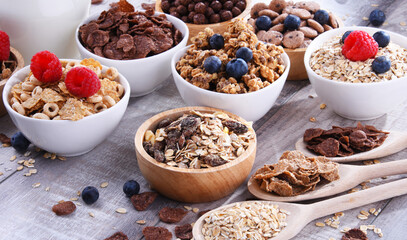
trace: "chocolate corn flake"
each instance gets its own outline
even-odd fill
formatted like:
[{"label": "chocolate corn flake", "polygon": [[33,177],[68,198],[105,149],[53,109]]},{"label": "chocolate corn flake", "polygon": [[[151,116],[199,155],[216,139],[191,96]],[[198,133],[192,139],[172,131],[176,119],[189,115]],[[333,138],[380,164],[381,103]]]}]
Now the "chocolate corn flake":
[{"label": "chocolate corn flake", "polygon": [[307,148],[318,154],[328,157],[343,156],[348,156],[360,152],[368,151],[379,146],[384,142],[388,135],[388,133],[377,129],[373,126],[367,125],[364,126],[359,122],[356,127],[342,127],[334,126],[329,130],[325,130],[318,128],[312,128],[305,131],[303,139],[307,144]]},{"label": "chocolate corn flake", "polygon": [[133,6],[125,0],[120,0],[119,2],[111,4],[111,9],[104,11],[100,14],[99,18],[81,26],[79,30],[79,39],[84,47],[97,55],[111,59],[124,60],[144,58],[164,52],[178,44],[183,38],[182,33],[168,20],[164,14],[154,16],[154,9],[150,8],[144,12],[135,12]]},{"label": "chocolate corn flake", "polygon": [[338,168],[337,164],[323,157],[308,158],[299,151],[285,151],[276,164],[266,165],[256,171],[253,177],[263,191],[276,193],[281,196],[292,196],[299,195],[308,191],[314,190],[317,184],[324,179],[330,182],[339,179]]}]

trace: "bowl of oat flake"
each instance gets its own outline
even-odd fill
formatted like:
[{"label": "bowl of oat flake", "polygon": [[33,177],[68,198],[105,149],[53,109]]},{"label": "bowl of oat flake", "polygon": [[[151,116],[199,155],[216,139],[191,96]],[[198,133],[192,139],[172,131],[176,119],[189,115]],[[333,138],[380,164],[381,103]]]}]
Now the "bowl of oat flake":
[{"label": "bowl of oat flake", "polygon": [[[407,37],[401,35],[396,33],[384,30],[390,37],[390,42],[388,46],[379,48],[376,56],[365,61],[351,61],[345,58],[342,54],[342,44],[340,40],[345,32],[359,30],[367,32],[371,36],[382,29],[367,27],[345,27],[332,30],[322,34],[312,41],[305,54],[304,61],[308,76],[314,90],[324,103],[340,116],[351,119],[358,120],[367,120],[377,118],[389,112],[407,99],[405,92],[407,85],[407,62],[406,58],[407,50]],[[391,62],[390,70],[384,73],[377,74],[372,68],[372,63],[378,56],[385,56],[389,58]]]}]

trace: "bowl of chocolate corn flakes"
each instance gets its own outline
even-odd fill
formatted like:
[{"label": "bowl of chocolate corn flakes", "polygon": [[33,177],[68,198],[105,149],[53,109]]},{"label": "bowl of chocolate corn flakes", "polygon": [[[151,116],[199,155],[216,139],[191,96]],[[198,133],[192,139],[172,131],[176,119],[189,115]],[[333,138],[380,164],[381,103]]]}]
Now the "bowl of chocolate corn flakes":
[{"label": "bowl of chocolate corn flakes", "polygon": [[91,16],[82,22],[77,29],[76,34],[76,40],[80,53],[83,58],[93,58],[105,65],[117,68],[129,81],[131,88],[131,96],[133,97],[145,95],[153,91],[171,75],[170,63],[172,55],[180,49],[186,46],[189,34],[187,26],[179,19],[170,15],[156,12],[152,9],[144,11],[135,11],[133,6],[125,1],[121,1],[118,3],[112,3],[110,9]]},{"label": "bowl of chocolate corn flakes", "polygon": [[[68,59],[58,59],[54,54],[46,51],[35,54],[30,65],[25,67],[13,74],[4,87],[3,98],[6,109],[17,128],[37,147],[61,156],[76,156],[89,152],[108,137],[118,125],[126,109],[130,95],[130,86],[125,77],[114,68],[103,66],[97,61],[93,59],[76,60]],[[49,67],[44,67],[44,63]]]},{"label": "bowl of chocolate corn flakes", "polygon": [[228,195],[241,185],[249,175],[255,159],[256,149],[256,135],[251,123],[231,113],[219,109],[204,107],[184,107],[160,113],[145,121],[138,129],[135,138],[135,146],[138,164],[141,172],[152,188],[168,198],[184,202],[205,202],[217,200]]},{"label": "bowl of chocolate corn flakes", "polygon": [[193,38],[193,44],[181,50],[174,55],[171,65],[174,79],[179,92],[185,102],[190,106],[198,105],[219,108],[233,113],[250,121],[256,121],[265,115],[273,105],[280,93],[285,83],[290,67],[290,61],[282,47],[259,41],[251,26],[242,19],[237,19],[228,24],[228,30],[222,34],[216,34],[212,29],[208,28]]}]

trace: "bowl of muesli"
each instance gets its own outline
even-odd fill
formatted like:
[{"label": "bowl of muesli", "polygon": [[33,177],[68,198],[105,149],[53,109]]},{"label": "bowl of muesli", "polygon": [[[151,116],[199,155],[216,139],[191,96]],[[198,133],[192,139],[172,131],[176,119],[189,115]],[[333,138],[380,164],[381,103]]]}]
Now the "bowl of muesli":
[{"label": "bowl of muesli", "polygon": [[[172,56],[180,49],[186,46],[189,34],[188,28],[184,22],[177,18],[170,15],[156,12],[152,10],[142,11],[134,11],[134,7],[129,4],[123,9],[114,5],[108,10],[91,16],[82,22],[78,27],[76,31],[76,40],[79,51],[83,58],[93,58],[105,65],[117,68],[129,81],[131,88],[131,96],[134,97],[142,96],[152,92],[166,81],[171,74],[170,63]],[[122,3],[126,1],[119,1]]]},{"label": "bowl of muesli", "polygon": [[377,118],[389,112],[407,99],[405,92],[407,85],[407,61],[406,57],[407,51],[407,37],[388,31],[376,28],[355,26],[335,29],[322,34],[312,41],[305,54],[304,63],[312,86],[317,94],[334,112],[343,117],[356,120],[367,120]]},{"label": "bowl of muesli", "polygon": [[[76,156],[89,152],[108,137],[118,125],[126,109],[130,95],[130,87],[128,81],[115,68],[103,66],[93,59],[76,60],[70,59],[59,59],[54,55],[51,65],[56,67],[37,79],[38,73],[42,69],[33,67],[33,62],[12,75],[4,87],[3,101],[11,119],[16,126],[32,144],[46,151],[62,156]],[[43,50],[42,61],[46,60],[52,53]],[[52,78],[43,77],[47,75]],[[33,59],[39,54],[38,52]]]},{"label": "bowl of muesli", "polygon": [[[228,24],[228,31],[222,35],[214,33],[209,27],[192,39],[194,44],[178,51],[173,57],[171,64],[174,81],[181,96],[188,105],[195,106],[205,106],[223,109],[251,121],[255,121],[261,118],[270,110],[280,93],[285,83],[290,67],[290,60],[281,46],[259,42],[251,26],[241,19],[237,19]],[[217,47],[218,42],[222,43]]]},{"label": "bowl of muesli", "polygon": [[205,202],[217,200],[230,194],[246,180],[252,168],[255,159],[256,149],[256,135],[250,123],[231,113],[217,109],[205,107],[184,107],[160,113],[145,121],[139,128],[135,136],[135,146],[138,164],[141,172],[152,188],[168,198],[184,202]]}]

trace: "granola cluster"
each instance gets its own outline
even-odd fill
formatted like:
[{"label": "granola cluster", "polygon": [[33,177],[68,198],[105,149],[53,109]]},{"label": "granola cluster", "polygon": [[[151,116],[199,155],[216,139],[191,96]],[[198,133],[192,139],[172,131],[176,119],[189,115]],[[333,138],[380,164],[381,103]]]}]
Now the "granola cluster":
[{"label": "granola cluster", "polygon": [[231,118],[226,114],[221,112],[211,113],[203,113],[196,111],[192,111],[188,114],[186,114],[175,120],[167,119],[162,120],[158,125],[155,133],[150,130],[146,131],[144,138],[143,146],[147,153],[158,161],[174,167],[196,169],[213,167],[225,164],[234,160],[240,156],[248,147],[250,143],[254,138],[255,134],[249,123],[243,123]]},{"label": "granola cluster", "polygon": [[[118,70],[112,67],[107,69],[106,71],[102,71],[102,65],[97,61],[93,59],[85,59],[81,61],[61,61],[63,74],[61,80],[50,83],[44,83],[35,78],[31,71],[23,82],[13,85],[11,92],[11,96],[9,103],[15,111],[25,116],[39,119],[54,120],[70,120],[75,121],[110,108],[119,102],[124,93],[124,87],[117,81],[119,76]],[[97,93],[87,98],[80,98],[70,93],[66,87],[64,80],[68,71],[73,68],[78,66],[86,67],[95,72],[100,79],[101,87]]]},{"label": "granola cluster", "polygon": [[[258,41],[257,37],[253,30],[252,26],[248,24],[242,19],[237,19],[228,24],[228,30],[223,35],[225,44],[222,49],[216,50],[210,48],[209,39],[214,33],[212,29],[207,28],[192,39],[193,45],[188,49],[186,53],[177,63],[176,68],[181,77],[196,86],[205,89],[222,93],[237,94],[257,91],[268,86],[278,79],[285,70],[284,63],[282,59],[283,48],[272,44],[268,44]],[[246,47],[251,49],[253,53],[253,59],[247,63],[248,67],[248,72],[239,79],[227,76],[226,71],[226,64],[236,57],[236,51],[242,47]],[[203,66],[205,59],[211,56],[216,56],[221,60],[222,64],[220,71],[212,74],[206,71]]]},{"label": "granola cluster", "polygon": [[375,59],[369,59],[365,61],[352,61],[347,59],[342,53],[342,43],[340,43],[341,36],[337,36],[327,42],[319,49],[312,54],[310,60],[310,67],[317,74],[325,78],[336,81],[355,83],[366,83],[387,81],[403,77],[407,71],[407,49],[403,48],[400,46],[391,42],[384,48],[380,47],[377,53],[376,57],[381,56],[387,56],[391,62],[390,70],[384,73],[380,74],[375,73],[372,69],[372,64]]}]

